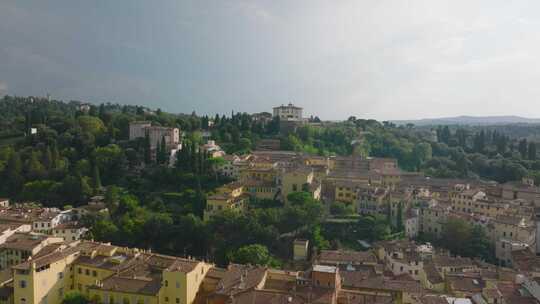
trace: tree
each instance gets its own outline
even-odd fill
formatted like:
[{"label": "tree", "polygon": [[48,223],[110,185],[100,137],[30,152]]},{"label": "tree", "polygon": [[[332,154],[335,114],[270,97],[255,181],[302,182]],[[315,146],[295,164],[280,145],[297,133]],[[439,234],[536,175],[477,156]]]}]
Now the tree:
[{"label": "tree", "polygon": [[403,210],[403,205],[401,201],[398,205],[396,217],[396,230],[400,232],[403,231],[404,231]]},{"label": "tree", "polygon": [[478,153],[483,153],[485,149],[486,143],[486,136],[484,130],[483,130],[478,133],[476,133],[474,138],[473,147],[474,151]]},{"label": "tree", "polygon": [[42,163],[45,169],[48,170],[52,169],[54,167],[53,164],[54,163],[50,146],[47,146],[42,152]]},{"label": "tree", "polygon": [[240,138],[238,145],[238,150],[244,152],[249,152],[251,149],[251,143],[250,139],[243,137],[244,138]]},{"label": "tree", "polygon": [[527,139],[523,138],[525,139],[520,140],[519,143],[518,150],[520,154],[523,159],[526,159],[528,155],[528,150]]},{"label": "tree", "polygon": [[144,161],[147,165],[151,163],[152,159],[152,155],[150,138],[148,133],[145,134],[144,143]]},{"label": "tree", "polygon": [[375,241],[384,240],[388,238],[391,233],[391,229],[389,223],[385,219],[385,218],[379,215],[369,215],[367,216],[360,217],[357,223],[357,230],[359,233],[359,238],[366,239],[371,242]]},{"label": "tree", "polygon": [[26,176],[28,179],[33,180],[38,179],[44,177],[46,172],[45,168],[38,159],[37,154],[37,152],[31,152],[30,157],[25,164],[25,170]]},{"label": "tree", "polygon": [[84,132],[87,132],[95,136],[101,133],[106,131],[105,125],[104,124],[99,118],[91,116],[85,115],[78,117],[78,122],[80,126]]},{"label": "tree", "polygon": [[417,171],[419,171],[423,163],[428,160],[432,158],[432,149],[430,144],[426,143],[420,143],[416,145],[415,145],[413,149],[413,155],[414,165]]},{"label": "tree", "polygon": [[160,143],[160,156],[161,164],[165,164],[166,163],[168,159],[168,155],[167,151],[166,142],[165,136],[163,136]]},{"label": "tree", "polygon": [[102,187],[100,173],[99,168],[94,160],[93,162],[92,160],[92,184],[94,195],[97,195]]},{"label": "tree", "polygon": [[536,148],[536,144],[534,142],[530,142],[528,148],[528,159],[531,160],[536,160],[536,154],[537,156]]},{"label": "tree", "polygon": [[464,244],[469,244],[468,242],[471,238],[472,228],[470,224],[466,221],[462,219],[458,218],[449,218],[443,226],[443,229],[441,237],[441,243],[445,245],[450,251],[456,254],[462,254],[465,252],[465,248]]},{"label": "tree", "polygon": [[330,207],[330,212],[334,215],[342,216],[354,214],[354,209],[351,204],[349,204],[342,202],[337,201],[333,203],[332,203]]},{"label": "tree", "polygon": [[274,260],[271,256],[266,246],[259,244],[253,244],[249,245],[243,246],[236,251],[230,255],[230,260],[236,263],[243,264],[247,264],[265,266],[272,264]]},{"label": "tree", "polygon": [[112,214],[116,213],[117,208],[118,210],[121,189],[116,186],[112,185],[107,187],[105,194],[104,201],[110,213]]},{"label": "tree", "polygon": [[8,195],[12,196],[18,193],[21,189],[23,185],[24,181],[22,174],[22,166],[20,157],[18,152],[12,152],[9,158],[6,168],[4,172],[4,181],[6,181],[5,187],[5,191]]},{"label": "tree", "polygon": [[69,291],[71,292],[67,292],[62,301],[62,304],[89,304],[90,302],[88,298],[84,295],[78,291]]}]

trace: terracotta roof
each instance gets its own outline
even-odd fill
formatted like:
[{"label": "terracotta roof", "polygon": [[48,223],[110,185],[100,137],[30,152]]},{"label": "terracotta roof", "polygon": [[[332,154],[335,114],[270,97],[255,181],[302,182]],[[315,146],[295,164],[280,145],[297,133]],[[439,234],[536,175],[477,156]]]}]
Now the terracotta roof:
[{"label": "terracotta roof", "polygon": [[373,263],[377,263],[377,259],[375,255],[372,251],[358,251],[336,250],[322,250],[318,258],[320,262],[324,263],[339,264],[350,264],[348,263],[356,264]]},{"label": "terracotta roof", "polygon": [[110,291],[117,291],[121,292],[141,294],[150,295],[157,295],[161,287],[161,277],[147,278],[137,278],[123,277],[114,275],[102,281],[102,286],[96,287],[89,287],[92,289],[100,289]]},{"label": "terracotta roof", "polygon": [[420,299],[420,303],[423,304],[448,304],[448,301],[446,300],[446,296],[442,295],[425,295]]},{"label": "terracotta roof", "polygon": [[396,291],[402,291],[414,294],[418,294],[423,292],[424,290],[420,284],[416,281],[404,280],[393,280],[387,277],[381,276],[376,276],[356,283],[353,287],[360,288]]},{"label": "terracotta roof", "polygon": [[25,233],[16,233],[11,236],[7,238],[6,242],[0,245],[0,248],[11,249],[31,251],[42,243],[42,242],[48,238],[48,236],[44,235]]},{"label": "terracotta roof", "polygon": [[444,282],[444,280],[440,273],[437,270],[434,264],[432,263],[426,263],[424,267],[424,272],[425,270],[427,280],[432,284],[439,284]]},{"label": "terracotta roof", "polygon": [[267,269],[263,267],[254,267],[246,265],[242,265],[232,264],[228,268],[223,278],[218,284],[216,291],[217,294],[231,295],[243,290],[245,290],[253,288],[262,282],[263,279],[266,274]]},{"label": "terracotta roof", "polygon": [[474,278],[468,277],[461,275],[446,275],[446,279],[449,286],[450,290],[454,291],[458,291],[470,294],[478,293],[482,292],[483,288],[486,286],[485,281],[479,278]]}]

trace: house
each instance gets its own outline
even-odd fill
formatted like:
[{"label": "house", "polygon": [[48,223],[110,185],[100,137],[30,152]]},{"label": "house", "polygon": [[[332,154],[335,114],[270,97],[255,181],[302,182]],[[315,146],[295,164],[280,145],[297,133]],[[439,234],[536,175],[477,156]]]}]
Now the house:
[{"label": "house", "polygon": [[249,199],[249,195],[244,192],[244,185],[239,182],[232,182],[221,187],[217,189],[215,194],[211,195],[207,198],[207,206],[204,212],[204,219],[207,220],[213,215],[224,210],[244,211],[247,206]]},{"label": "house", "polygon": [[273,117],[279,117],[280,120],[287,121],[299,121],[303,119],[303,113],[302,115],[303,109],[300,107],[295,106],[291,103],[287,104],[289,105],[283,105],[276,107],[273,108]]},{"label": "house", "polygon": [[4,243],[0,245],[0,269],[4,269],[21,263],[26,261],[48,245],[63,242],[62,238],[47,236],[48,235],[24,232],[17,232],[8,237]]},{"label": "house", "polygon": [[298,261],[304,261],[308,259],[309,253],[309,249],[308,251],[309,245],[309,240],[301,239],[295,239],[293,243],[293,260]]},{"label": "house", "polygon": [[213,265],[198,261],[144,252],[134,249],[117,247],[106,244],[85,241],[71,245],[66,245],[60,250],[52,252],[14,266],[14,295],[15,303],[44,303],[59,304],[67,292],[77,290],[91,299],[101,303],[146,303],[150,304],[167,303],[189,304],[194,303],[197,292],[202,284],[204,278]]}]

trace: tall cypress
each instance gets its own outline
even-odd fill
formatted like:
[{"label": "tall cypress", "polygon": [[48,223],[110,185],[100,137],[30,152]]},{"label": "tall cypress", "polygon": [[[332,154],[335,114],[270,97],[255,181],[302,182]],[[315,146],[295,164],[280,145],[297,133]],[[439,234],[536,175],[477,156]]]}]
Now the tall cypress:
[{"label": "tall cypress", "polygon": [[168,156],[166,145],[166,141],[165,136],[162,136],[162,139],[160,145],[160,152],[161,164],[163,164],[167,162]]},{"label": "tall cypress", "polygon": [[94,195],[97,195],[102,186],[100,176],[100,172],[95,160],[93,160],[92,163],[92,183]]},{"label": "tall cypress", "polygon": [[537,153],[536,148],[536,144],[534,142],[530,142],[528,148],[528,159],[531,160],[536,160],[536,155]]},{"label": "tall cypress", "polygon": [[144,160],[146,164],[150,164],[152,159],[151,154],[151,147],[150,138],[148,133],[145,134],[144,147]]}]

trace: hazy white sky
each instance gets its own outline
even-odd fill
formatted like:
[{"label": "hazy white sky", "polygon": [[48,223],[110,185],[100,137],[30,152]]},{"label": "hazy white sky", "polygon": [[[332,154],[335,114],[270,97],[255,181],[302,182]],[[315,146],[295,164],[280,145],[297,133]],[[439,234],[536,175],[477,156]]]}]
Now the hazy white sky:
[{"label": "hazy white sky", "polygon": [[461,115],[514,115],[540,117],[540,12],[540,1],[475,0],[295,0],[248,1],[244,0],[77,1],[65,0],[41,1],[2,0],[0,4],[0,94],[25,95],[45,95],[48,91],[54,98],[143,104],[173,112],[226,113],[232,111],[270,111],[272,106],[291,101],[305,108],[307,114],[319,115],[322,119],[343,119],[351,115],[380,119],[404,119]]}]

